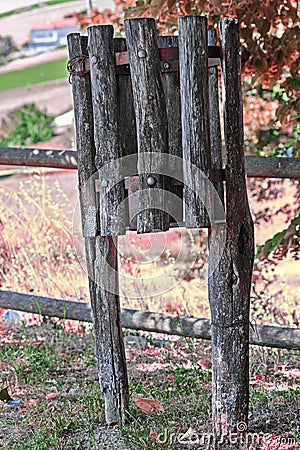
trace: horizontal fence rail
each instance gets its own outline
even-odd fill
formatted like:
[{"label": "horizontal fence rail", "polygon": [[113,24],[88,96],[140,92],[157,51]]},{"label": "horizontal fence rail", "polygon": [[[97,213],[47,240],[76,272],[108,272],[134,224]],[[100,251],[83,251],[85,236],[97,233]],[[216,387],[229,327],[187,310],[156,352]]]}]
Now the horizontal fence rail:
[{"label": "horizontal fence rail", "polygon": [[59,150],[27,148],[7,147],[0,146],[0,165],[12,165],[21,166],[42,167],[46,167],[62,169],[77,169],[77,152],[72,150]]},{"label": "horizontal fence rail", "polygon": [[[128,329],[162,333],[167,334],[209,340],[211,339],[211,325],[208,319],[180,316],[173,316],[168,314],[134,310],[130,309],[122,309],[122,327]],[[88,322],[92,322],[90,304],[42,297],[6,291],[0,291],[0,308],[10,309],[65,319],[76,320]],[[300,329],[295,328],[279,327],[255,324],[250,330],[250,344],[255,345],[277,348],[300,350]]]},{"label": "horizontal fence rail", "polygon": [[[63,169],[77,169],[77,153],[73,150],[59,150],[26,148],[8,147],[0,146],[0,165],[9,165],[39,167],[45,167]],[[260,178],[281,178],[300,179],[300,158],[268,157],[245,156],[247,177]]]}]

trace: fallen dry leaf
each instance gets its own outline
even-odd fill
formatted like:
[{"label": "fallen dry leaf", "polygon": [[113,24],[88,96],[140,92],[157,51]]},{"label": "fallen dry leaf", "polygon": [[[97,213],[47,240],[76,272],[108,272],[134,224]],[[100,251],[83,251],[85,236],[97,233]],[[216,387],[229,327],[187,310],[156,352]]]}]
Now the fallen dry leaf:
[{"label": "fallen dry leaf", "polygon": [[49,393],[51,394],[47,394],[46,397],[47,400],[51,400],[56,398],[58,394],[56,393]]},{"label": "fallen dry leaf", "polygon": [[34,399],[29,399],[27,402],[28,405],[31,406],[38,406],[38,401]]},{"label": "fallen dry leaf", "polygon": [[154,411],[162,412],[164,409],[163,405],[159,402],[154,400],[144,398],[136,396],[133,396],[133,399],[137,407],[143,411],[144,412],[148,414]]}]

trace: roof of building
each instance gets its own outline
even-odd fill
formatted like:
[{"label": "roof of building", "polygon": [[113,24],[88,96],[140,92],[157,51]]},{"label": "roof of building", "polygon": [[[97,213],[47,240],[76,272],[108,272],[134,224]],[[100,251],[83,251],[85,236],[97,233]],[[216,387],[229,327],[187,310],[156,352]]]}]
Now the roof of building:
[{"label": "roof of building", "polygon": [[36,30],[53,29],[71,27],[79,26],[77,18],[73,17],[69,17],[71,18],[63,18],[51,20],[52,19],[41,20],[33,23],[31,27],[31,30]]}]

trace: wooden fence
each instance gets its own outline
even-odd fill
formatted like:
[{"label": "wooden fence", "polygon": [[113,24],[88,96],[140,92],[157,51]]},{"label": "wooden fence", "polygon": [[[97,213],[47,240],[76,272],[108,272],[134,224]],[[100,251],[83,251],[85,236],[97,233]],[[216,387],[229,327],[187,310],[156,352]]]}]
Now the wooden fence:
[{"label": "wooden fence", "polygon": [[[243,157],[242,103],[238,21],[227,18],[220,22],[220,47],[216,46],[216,34],[208,31],[205,17],[181,17],[179,21],[179,37],[157,37],[154,19],[134,19],[125,21],[126,39],[114,39],[112,26],[89,27],[89,38],[72,33],[68,39],[75,117],[77,152],[28,149],[0,149],[0,164],[11,164],[78,169],[82,227],[85,244],[100,383],[104,394],[106,420],[108,424],[125,422],[128,407],[129,391],[121,324],[131,328],[212,339],[213,369],[213,422],[216,442],[223,436],[235,431],[238,422],[247,422],[249,389],[249,339],[253,344],[293,348],[299,348],[299,330],[260,326],[249,329],[249,299],[254,246],[253,241],[253,227],[246,191],[245,176],[280,178],[299,178],[299,159]],[[195,228],[212,227],[209,262],[210,270],[209,297],[211,309],[211,323],[204,319],[180,318],[180,323],[170,315],[120,309],[118,291],[117,236],[125,233],[128,222],[128,209],[118,207],[132,191],[139,193],[135,222],[128,225],[140,233],[169,229],[172,216],[163,208],[153,205],[153,198],[161,200],[164,191],[171,191],[183,199],[185,226]],[[53,315],[75,318],[89,320],[90,316],[86,306],[71,306],[59,300],[37,298],[21,294],[0,292],[0,306]],[[209,178],[226,210],[226,227],[208,215],[203,202],[211,206],[207,178]],[[167,153],[190,163],[182,165],[183,180],[174,182],[178,172],[167,176],[160,169]],[[222,157],[217,64],[222,70],[224,108],[224,129],[226,157]],[[127,185],[119,182],[119,159],[137,154],[134,172],[128,176]],[[95,173],[101,173],[109,162],[113,170],[104,177],[88,186]],[[195,175],[194,166],[204,174],[204,178]]]},{"label": "wooden fence", "polygon": [[[148,311],[142,311],[130,309],[121,309],[122,321],[122,327],[126,329],[161,333],[200,339],[211,340],[211,323],[209,319],[171,315],[167,314]],[[79,321],[92,322],[91,308],[87,303],[83,303],[59,299],[31,295],[7,291],[0,291],[0,308],[12,309],[46,316]],[[251,324],[250,331],[250,344],[275,348],[300,350],[300,329],[294,328],[272,326],[255,324]]]},{"label": "wooden fence", "polygon": [[[153,312],[123,309],[122,314],[122,326],[126,329],[140,330],[163,333],[202,339],[211,339],[210,323],[208,319],[189,317],[178,317],[165,314],[161,314]],[[39,297],[7,291],[0,291],[0,307],[53,317],[90,322],[92,321],[91,312],[89,305],[60,299]],[[0,145],[0,165],[36,167],[77,170],[77,152],[72,150],[63,150],[5,147]],[[245,156],[246,176],[251,178],[300,179],[300,158],[267,157],[269,158]],[[250,344],[278,348],[300,350],[300,330],[296,328],[281,327],[253,324],[250,328]]]}]

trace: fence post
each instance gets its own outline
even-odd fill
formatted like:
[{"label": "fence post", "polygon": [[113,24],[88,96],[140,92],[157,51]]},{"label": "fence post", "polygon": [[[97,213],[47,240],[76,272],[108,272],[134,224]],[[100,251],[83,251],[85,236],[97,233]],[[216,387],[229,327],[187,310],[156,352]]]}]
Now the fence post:
[{"label": "fence post", "polygon": [[210,250],[210,259],[219,258],[215,271],[209,274],[209,297],[211,310],[212,332],[213,392],[213,421],[216,449],[241,448],[240,443],[236,445],[229,442],[230,434],[244,432],[247,426],[249,397],[249,311],[251,280],[254,252],[253,225],[248,203],[245,176],[242,104],[239,28],[237,20],[226,18],[220,23],[222,55],[223,100],[225,144],[227,156],[226,171],[226,228],[216,230],[220,233],[217,242],[225,241],[224,253],[217,255],[217,247]]},{"label": "fence post", "polygon": [[[203,174],[207,175],[210,168],[210,145],[209,122],[209,98],[208,75],[208,53],[207,18],[198,16],[181,16],[178,20],[178,36],[181,98],[182,134],[183,176],[186,184],[185,189],[185,218],[186,228],[210,227],[210,211],[207,211],[205,205],[210,204],[210,193],[208,184],[205,178],[199,180],[193,176],[192,164],[198,167]],[[191,182],[189,189],[187,179]]]},{"label": "fence post", "polygon": [[[137,232],[139,233],[168,230],[170,219],[165,203],[164,190],[168,189],[168,179],[162,174],[155,172],[154,167],[163,167],[163,153],[168,153],[168,128],[166,108],[162,79],[155,23],[155,19],[129,19],[124,21],[127,42],[131,79],[135,109],[138,150],[138,161],[139,183],[137,222]],[[164,208],[159,209],[149,207],[150,203],[159,204],[153,200],[157,196],[159,200],[163,199]],[[144,153],[149,157],[144,158]]]},{"label": "fence post", "polygon": [[[129,393],[124,346],[121,323],[121,315],[118,292],[117,237],[109,234],[118,234],[125,225],[125,220],[117,222],[117,201],[122,195],[122,186],[118,185],[109,192],[97,193],[96,184],[97,170],[111,158],[118,158],[118,134],[116,92],[114,69],[107,78],[106,83],[110,82],[108,94],[115,98],[103,99],[107,91],[97,85],[98,78],[106,75],[97,70],[95,63],[91,71],[92,81],[89,73],[72,75],[72,85],[75,116],[81,212],[89,280],[90,299],[93,318],[99,381],[104,395],[106,424],[110,425],[115,423],[124,424],[129,400]],[[95,57],[92,61],[107,60],[102,70],[110,70],[109,61],[114,64],[113,53],[112,26],[90,28],[89,36],[92,41],[89,46]],[[68,38],[70,58],[87,57],[87,38],[72,33]],[[109,212],[109,217],[105,211],[99,218],[99,208],[97,196],[102,194],[103,203]],[[97,45],[97,39],[104,41],[103,45]],[[105,124],[110,126],[109,133]],[[107,52],[104,56],[98,52]]]}]

